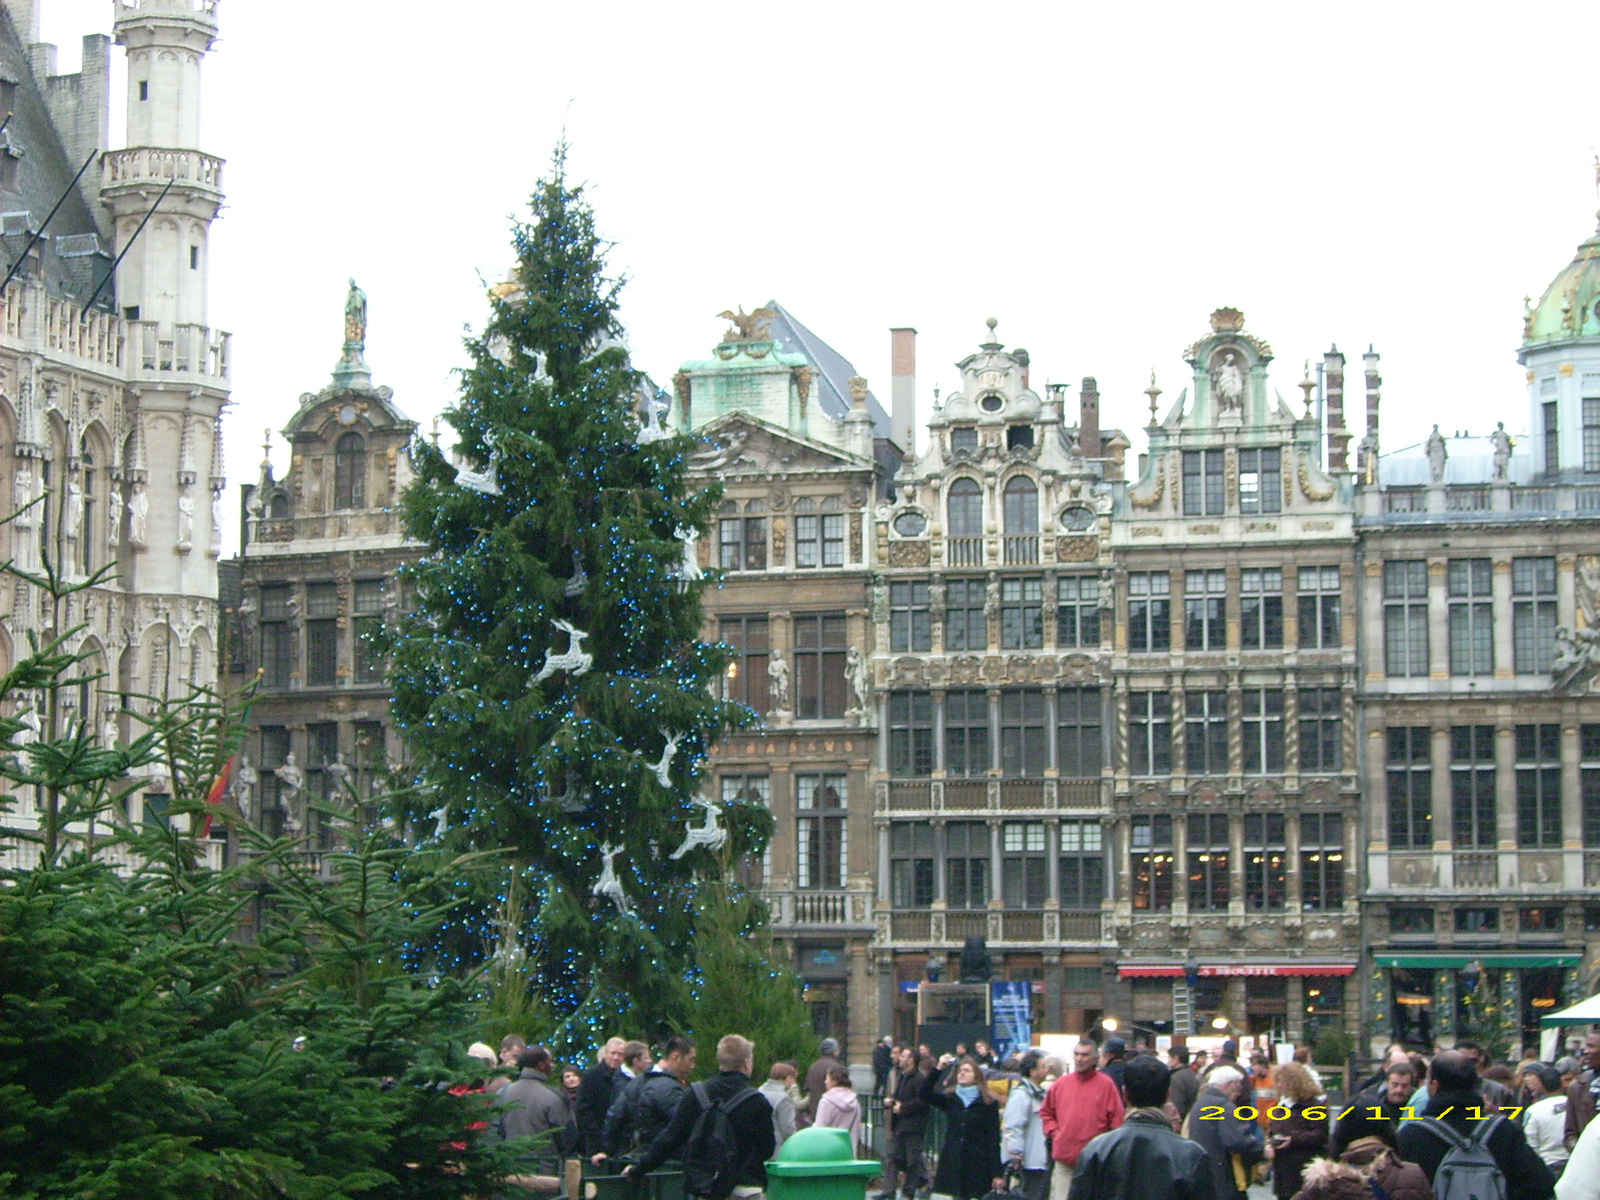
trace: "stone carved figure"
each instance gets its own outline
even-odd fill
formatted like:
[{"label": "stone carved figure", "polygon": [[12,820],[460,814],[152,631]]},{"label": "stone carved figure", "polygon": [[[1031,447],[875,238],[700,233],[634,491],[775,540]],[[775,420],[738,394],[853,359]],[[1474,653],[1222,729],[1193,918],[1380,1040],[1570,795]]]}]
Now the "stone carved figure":
[{"label": "stone carved figure", "polygon": [[1555,632],[1556,654],[1551,668],[1553,686],[1557,692],[1574,692],[1586,689],[1600,673],[1600,632],[1590,625],[1575,630],[1561,625]]},{"label": "stone carved figure", "polygon": [[13,506],[19,514],[15,522],[22,528],[30,528],[32,523],[31,509],[26,508],[33,499],[32,473],[25,460],[20,460],[14,478],[14,495]]},{"label": "stone carved figure", "polygon": [[707,439],[703,447],[689,455],[688,465],[691,469],[708,471],[720,469],[732,463],[740,454],[750,434],[747,429],[733,429],[719,436],[720,440]]},{"label": "stone carved figure", "polygon": [[222,528],[223,508],[222,493],[221,489],[212,490],[211,508],[211,527],[209,549],[210,557],[219,557],[222,546]]},{"label": "stone carved figure", "polygon": [[149,502],[143,482],[135,481],[127,505],[129,520],[128,541],[137,551],[147,549]]},{"label": "stone carved figure", "polygon": [[770,309],[761,306],[746,315],[741,306],[736,310],[726,310],[716,315],[730,322],[731,328],[724,334],[724,342],[749,342],[770,340],[770,326],[778,314]]},{"label": "stone carved figure", "polygon": [[345,763],[342,757],[342,753],[336,752],[332,761],[325,766],[325,772],[332,782],[332,790],[335,796],[346,794],[350,790],[349,782],[353,773],[351,767]]},{"label": "stone carved figure", "polygon": [[1245,389],[1245,377],[1237,351],[1228,348],[1214,363],[1211,374],[1212,390],[1218,401],[1218,411],[1222,413],[1235,412],[1241,410]]},{"label": "stone carved figure", "polygon": [[717,823],[724,809],[708,797],[695,797],[692,803],[703,808],[705,815],[702,825],[689,827],[685,840],[670,857],[674,860],[680,859],[695,848],[703,846],[712,851],[720,849],[727,839],[727,831]]},{"label": "stone carved figure", "polygon": [[631,915],[631,905],[616,873],[613,861],[622,850],[608,842],[601,845],[602,869],[593,891],[595,896],[612,900],[621,916]]},{"label": "stone carved figure", "polygon": [[278,798],[279,807],[284,816],[284,828],[287,833],[294,834],[299,832],[301,825],[295,814],[293,800],[304,790],[305,778],[304,773],[298,764],[295,754],[291,751],[286,756],[283,764],[274,769],[273,773],[282,785]]},{"label": "stone carved figure", "polygon": [[1439,430],[1439,426],[1435,424],[1425,444],[1425,451],[1429,466],[1430,480],[1433,484],[1439,484],[1443,482],[1448,455],[1447,445]]},{"label": "stone carved figure", "polygon": [[871,697],[871,690],[868,664],[866,658],[856,646],[850,646],[847,652],[845,674],[855,699],[854,710],[863,714],[868,711]]},{"label": "stone carved figure", "polygon": [[180,552],[186,552],[192,548],[194,523],[195,502],[187,487],[179,496],[177,502],[177,547]]},{"label": "stone carved figure", "polygon": [[65,519],[63,531],[68,538],[77,538],[83,522],[84,510],[84,490],[75,478],[68,482]]},{"label": "stone carved figure", "polygon": [[254,798],[256,789],[259,783],[259,774],[252,764],[247,754],[241,754],[235,774],[233,788],[236,803],[245,821],[252,821],[254,817]]},{"label": "stone carved figure", "polygon": [[769,652],[768,674],[769,696],[772,711],[787,711],[789,702],[789,667],[781,651],[773,650]]},{"label": "stone carved figure", "polygon": [[1514,443],[1504,428],[1504,421],[1498,422],[1496,429],[1490,436],[1490,441],[1493,448],[1493,480],[1503,481],[1508,478],[1509,464],[1513,453]]},{"label": "stone carved figure", "polygon": [[363,290],[358,287],[355,280],[350,278],[345,311],[345,342],[364,346],[367,323],[367,298]]}]

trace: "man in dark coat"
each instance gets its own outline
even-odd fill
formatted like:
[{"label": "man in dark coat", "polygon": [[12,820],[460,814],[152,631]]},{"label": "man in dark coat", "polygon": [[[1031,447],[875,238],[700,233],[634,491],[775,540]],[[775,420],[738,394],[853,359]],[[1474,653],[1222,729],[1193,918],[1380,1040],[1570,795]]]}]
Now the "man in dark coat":
[{"label": "man in dark coat", "polygon": [[1186,1122],[1186,1135],[1206,1152],[1212,1174],[1213,1188],[1217,1200],[1244,1200],[1245,1191],[1237,1186],[1232,1160],[1236,1154],[1247,1174],[1256,1163],[1273,1156],[1273,1148],[1266,1144],[1261,1126],[1254,1119],[1246,1120],[1238,1115],[1239,1098],[1249,1081],[1237,1066],[1224,1063],[1212,1068]]},{"label": "man in dark coat", "polygon": [[[738,1034],[728,1034],[717,1045],[718,1073],[703,1084],[709,1101],[726,1105],[725,1111],[735,1145],[732,1185],[736,1189],[750,1188],[765,1191],[767,1183],[765,1164],[773,1156],[776,1144],[772,1107],[759,1091],[751,1087],[753,1044]],[[658,1134],[637,1163],[624,1168],[623,1175],[633,1180],[645,1175],[670,1158],[687,1159],[694,1149],[690,1144],[695,1125],[704,1110],[692,1092],[678,1106],[670,1123]]]},{"label": "man in dark coat", "polygon": [[930,1112],[929,1095],[936,1082],[936,1074],[932,1060],[918,1060],[916,1052],[909,1047],[900,1047],[891,1093],[885,1100],[890,1135],[881,1200],[892,1200],[897,1178],[902,1178],[901,1189],[907,1200],[913,1200],[919,1189],[927,1185],[928,1179],[924,1155],[924,1144]]},{"label": "man in dark coat", "polygon": [[1586,1070],[1567,1087],[1566,1133],[1566,1146],[1573,1147],[1587,1125],[1594,1118],[1600,1098],[1600,1032],[1589,1033],[1579,1056]]},{"label": "man in dark coat", "polygon": [[564,1095],[551,1085],[549,1076],[553,1061],[550,1051],[541,1045],[525,1049],[519,1059],[520,1075],[496,1096],[495,1105],[497,1111],[494,1124],[503,1139],[534,1136],[555,1130],[555,1137],[537,1157],[541,1173],[554,1174],[563,1148],[559,1141],[573,1121],[571,1109]]},{"label": "man in dark coat", "polygon": [[[1472,1137],[1479,1120],[1499,1117],[1497,1110],[1479,1091],[1475,1058],[1453,1049],[1436,1054],[1429,1071],[1429,1101],[1423,1117],[1439,1119],[1463,1136]],[[1547,1165],[1528,1144],[1520,1126],[1502,1117],[1485,1142],[1504,1177],[1506,1200],[1550,1200],[1556,1183]],[[1400,1158],[1420,1166],[1431,1182],[1451,1145],[1425,1120],[1403,1121],[1396,1134]]]},{"label": "man in dark coat", "polygon": [[881,1095],[885,1093],[890,1073],[894,1063],[893,1039],[886,1035],[875,1044],[872,1056],[875,1084],[875,1094]]},{"label": "man in dark coat", "polygon": [[605,1043],[597,1063],[583,1075],[574,1106],[581,1154],[587,1159],[602,1151],[606,1118],[614,1090],[620,1080],[620,1068],[625,1039],[613,1036]]},{"label": "man in dark coat", "polygon": [[1367,1120],[1373,1108],[1381,1109],[1382,1118],[1395,1126],[1407,1115],[1404,1111],[1421,1081],[1415,1080],[1409,1060],[1397,1060],[1388,1065],[1383,1088],[1371,1090],[1360,1095],[1352,1102],[1339,1109],[1328,1151],[1328,1157],[1339,1157],[1352,1142],[1367,1133]]},{"label": "man in dark coat", "polygon": [[597,1167],[606,1157],[625,1153],[632,1148],[634,1141],[634,1122],[640,1091],[653,1064],[649,1047],[644,1042],[628,1042],[624,1047],[619,1075],[613,1086],[612,1097],[606,1116],[600,1151],[589,1158]]},{"label": "man in dark coat", "polygon": [[1199,1092],[1199,1079],[1189,1066],[1190,1056],[1186,1047],[1177,1046],[1168,1050],[1168,1063],[1170,1070],[1168,1097],[1176,1110],[1180,1121],[1187,1115]]},{"label": "man in dark coat", "polygon": [[1067,1200],[1215,1200],[1213,1176],[1205,1149],[1173,1132],[1163,1107],[1168,1097],[1171,1071],[1153,1056],[1140,1056],[1125,1064],[1123,1085],[1130,1107],[1120,1128],[1093,1138],[1080,1154]]},{"label": "man in dark coat", "polygon": [[842,1065],[839,1058],[839,1043],[831,1037],[823,1039],[819,1047],[819,1056],[811,1065],[806,1074],[804,1111],[809,1125],[815,1118],[817,1102],[827,1089],[827,1073],[831,1068]]}]

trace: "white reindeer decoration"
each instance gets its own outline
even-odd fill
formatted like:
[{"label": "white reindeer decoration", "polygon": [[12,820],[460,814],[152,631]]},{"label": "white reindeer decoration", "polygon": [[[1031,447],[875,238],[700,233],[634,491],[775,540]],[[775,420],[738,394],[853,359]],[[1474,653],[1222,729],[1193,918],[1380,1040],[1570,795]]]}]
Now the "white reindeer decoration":
[{"label": "white reindeer decoration", "polygon": [[614,868],[614,859],[621,849],[607,842],[601,846],[602,869],[592,893],[597,896],[611,899],[616,905],[620,914],[631,915],[631,905],[629,899],[622,886]]},{"label": "white reindeer decoration", "polygon": [[663,729],[659,731],[665,739],[665,747],[659,760],[655,763],[646,765],[653,773],[662,787],[667,788],[671,786],[669,770],[672,761],[676,755],[680,743],[686,734]]},{"label": "white reindeer decoration", "polygon": [[560,619],[555,619],[552,624],[569,635],[569,647],[564,653],[554,654],[548,648],[541,671],[535,677],[534,682],[541,682],[560,669],[575,677],[587,673],[592,666],[592,655],[582,649],[582,642],[589,634]]},{"label": "white reindeer decoration", "polygon": [[723,809],[710,798],[702,796],[694,798],[692,803],[705,809],[704,824],[689,827],[685,840],[670,857],[674,860],[679,859],[694,849],[701,846],[713,851],[720,849],[727,840],[727,831],[717,823]]}]

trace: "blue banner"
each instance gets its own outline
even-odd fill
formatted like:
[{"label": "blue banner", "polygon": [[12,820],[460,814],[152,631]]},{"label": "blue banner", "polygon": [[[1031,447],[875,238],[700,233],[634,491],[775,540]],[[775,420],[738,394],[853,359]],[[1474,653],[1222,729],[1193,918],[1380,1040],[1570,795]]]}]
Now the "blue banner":
[{"label": "blue banner", "polygon": [[1031,1043],[1032,983],[1025,980],[991,982],[992,1023],[994,1032],[993,1048],[997,1056],[1003,1059],[1015,1049],[1028,1047]]}]

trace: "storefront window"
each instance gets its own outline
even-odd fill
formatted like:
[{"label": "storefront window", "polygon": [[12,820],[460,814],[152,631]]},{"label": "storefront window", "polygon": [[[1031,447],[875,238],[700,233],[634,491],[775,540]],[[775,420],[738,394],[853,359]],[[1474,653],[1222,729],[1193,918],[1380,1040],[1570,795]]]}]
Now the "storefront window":
[{"label": "storefront window", "polygon": [[1304,1004],[1304,1043],[1315,1046],[1323,1031],[1335,1031],[1341,1027],[1344,995],[1344,979],[1339,977],[1309,977],[1304,980],[1303,990]]},{"label": "storefront window", "polygon": [[1391,971],[1390,985],[1393,1002],[1393,1039],[1411,1046],[1419,1044],[1432,1049],[1434,1040],[1433,1023],[1434,970],[1396,968]]}]

